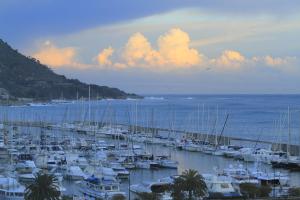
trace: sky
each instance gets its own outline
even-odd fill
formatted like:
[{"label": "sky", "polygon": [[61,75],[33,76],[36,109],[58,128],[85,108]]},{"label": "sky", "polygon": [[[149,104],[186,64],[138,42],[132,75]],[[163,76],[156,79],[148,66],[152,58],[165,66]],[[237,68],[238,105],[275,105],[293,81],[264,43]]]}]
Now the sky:
[{"label": "sky", "polygon": [[116,87],[126,91],[142,94],[273,94],[300,93],[300,0],[294,0],[150,0],[112,0],[108,1],[100,0],[25,0],[0,0],[0,38],[22,53],[36,58],[59,74],[63,74],[70,78],[76,78],[84,82]]}]

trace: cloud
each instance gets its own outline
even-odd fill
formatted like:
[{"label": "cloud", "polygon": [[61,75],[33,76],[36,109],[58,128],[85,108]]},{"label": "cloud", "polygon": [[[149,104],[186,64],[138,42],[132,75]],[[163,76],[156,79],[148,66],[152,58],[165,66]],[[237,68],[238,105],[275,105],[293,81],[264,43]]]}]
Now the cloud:
[{"label": "cloud", "polygon": [[122,63],[114,63],[114,65],[113,66],[118,69],[125,69],[127,67],[126,64]]},{"label": "cloud", "polygon": [[150,43],[146,37],[140,33],[138,32],[131,36],[128,41],[123,51],[122,56],[126,63],[128,67],[144,67],[149,65],[161,65],[162,59],[157,51],[156,51],[152,48]]},{"label": "cloud", "polygon": [[286,57],[282,58],[278,57],[273,57],[268,55],[263,58],[265,63],[269,66],[274,67],[278,66],[282,66],[290,64],[296,59],[293,57]]},{"label": "cloud", "polygon": [[185,32],[178,28],[173,28],[158,38],[157,43],[158,48],[156,51],[146,37],[142,34],[138,32],[131,36],[128,41],[123,51],[122,56],[125,62],[127,67],[140,67],[154,69],[159,69],[168,70],[176,68],[185,68],[190,67],[201,64],[202,60],[202,55],[195,49],[189,47],[190,41],[189,35]]},{"label": "cloud", "polygon": [[159,37],[158,41],[159,51],[160,55],[165,59],[167,64],[171,64],[177,66],[193,66],[201,63],[202,59],[202,57],[196,49],[193,49],[189,47],[190,43],[190,39],[189,35],[185,32],[178,28],[175,28],[170,30],[165,34],[164,35]]},{"label": "cloud", "polygon": [[69,47],[59,48],[57,47],[49,41],[45,41],[40,50],[34,53],[33,53],[32,57],[36,58],[38,60],[43,64],[47,65],[53,68],[68,67],[77,68],[82,69],[87,68],[90,66],[87,64],[83,64],[75,61],[76,51],[77,50],[73,47]]},{"label": "cloud", "polygon": [[112,65],[112,63],[110,59],[109,59],[112,55],[114,51],[114,49],[110,47],[109,47],[105,49],[104,49],[98,54],[97,59],[97,60],[100,65]]},{"label": "cloud", "polygon": [[150,41],[142,33],[138,32],[130,36],[128,40],[124,46],[116,50],[111,47],[105,48],[99,52],[97,56],[92,59],[94,62],[90,64],[81,63],[76,60],[77,52],[77,48],[71,47],[64,47],[60,48],[49,41],[44,42],[40,50],[33,54],[34,57],[44,64],[48,65],[53,68],[97,69],[106,69],[121,70],[141,68],[151,71],[159,72],[187,70],[195,71],[196,70],[200,71],[209,69],[215,72],[236,71],[240,71],[250,69],[259,71],[259,68],[278,70],[286,72],[295,71],[299,65],[299,60],[295,57],[273,57],[269,55],[263,56],[255,56],[251,58],[245,56],[240,52],[235,50],[225,49],[219,56],[210,58],[204,55],[194,48],[190,48],[191,40],[188,33],[178,28],[173,28],[158,37],[156,44],[152,45]]},{"label": "cloud", "polygon": [[218,69],[225,70],[236,70],[241,69],[246,62],[246,59],[240,52],[231,50],[225,50],[220,56],[220,57],[212,59],[209,61],[212,66]]},{"label": "cloud", "polygon": [[255,64],[256,66],[259,65],[259,66],[275,70],[292,73],[300,70],[299,65],[300,67],[300,62],[298,58],[296,57],[284,56],[286,57],[275,57],[268,55],[266,56],[256,56],[251,59]]},{"label": "cloud", "polygon": [[62,48],[58,48],[51,43],[50,41],[46,41],[41,49],[33,54],[33,57],[37,59],[42,63],[50,66],[55,68],[63,66],[71,65],[73,62],[74,57],[76,53],[76,51],[74,48],[70,47]]}]

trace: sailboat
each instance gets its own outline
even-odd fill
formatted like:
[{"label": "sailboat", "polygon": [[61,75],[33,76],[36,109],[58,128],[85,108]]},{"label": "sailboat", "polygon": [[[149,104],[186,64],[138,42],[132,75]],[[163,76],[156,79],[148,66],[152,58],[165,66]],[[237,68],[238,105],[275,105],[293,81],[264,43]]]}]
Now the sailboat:
[{"label": "sailboat", "polygon": [[[79,191],[85,195],[85,199],[112,199],[116,196],[120,196],[124,198],[126,197],[125,193],[120,191],[120,187],[119,186],[120,184],[116,179],[117,174],[112,168],[100,166],[101,167],[96,167],[96,157],[97,149],[94,149],[94,161],[92,161],[93,165],[94,166],[89,166],[85,169],[85,173],[87,177],[79,183]],[[96,139],[96,133],[94,130],[94,142]],[[90,87],[89,85],[89,101],[90,99]],[[90,111],[90,107],[89,105],[89,109]],[[89,119],[90,121],[90,116]]]}]

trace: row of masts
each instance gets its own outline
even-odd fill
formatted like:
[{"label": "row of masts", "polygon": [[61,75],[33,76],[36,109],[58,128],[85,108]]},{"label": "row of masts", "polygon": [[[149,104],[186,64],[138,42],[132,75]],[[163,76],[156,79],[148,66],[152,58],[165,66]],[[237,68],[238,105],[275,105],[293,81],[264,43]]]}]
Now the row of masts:
[{"label": "row of masts", "polygon": [[[96,115],[96,113],[101,113],[100,103],[99,105],[93,103],[93,110],[91,103],[91,89],[89,85],[88,98],[88,109],[85,108],[86,104],[82,103],[83,108],[79,112],[83,113],[81,119],[68,119],[68,115],[74,117],[74,115],[68,112],[72,112],[71,107],[67,105],[61,121],[65,123],[80,121],[87,126],[91,126],[93,121],[97,121],[98,126],[102,126],[108,123],[112,126],[115,124],[126,124],[132,126],[132,130],[135,134],[139,132],[138,127],[143,126],[149,127],[147,131],[151,133],[154,138],[155,134],[155,129],[161,126],[155,118],[155,109],[151,107],[150,118],[148,110],[144,110],[143,113],[138,109],[139,100],[134,101],[134,109],[127,109],[127,122],[121,121],[117,119],[117,110],[112,107],[109,101],[103,110],[100,119]],[[191,132],[190,127],[196,127],[191,131],[195,132],[205,134],[208,136],[213,135],[215,136],[215,145],[218,145],[220,137],[224,135],[226,130],[225,130],[229,116],[225,111],[222,116],[225,122],[223,124],[220,119],[219,107],[217,104],[214,115],[209,108],[205,109],[205,104],[202,104],[202,115],[201,113],[200,104],[197,105],[196,117],[194,121],[194,125],[196,121],[196,126],[189,126],[189,125],[195,117],[188,117],[190,121],[186,123],[182,121],[177,123],[176,118],[176,112],[173,110],[170,111],[168,131],[169,131],[169,136],[176,134],[175,127],[176,127],[187,132]],[[289,154],[292,139],[291,128],[291,111],[289,106],[287,112],[287,145],[286,150]],[[44,114],[36,115],[37,121],[46,122],[53,121],[53,119],[47,119],[47,112]],[[284,132],[283,128],[284,126],[280,118],[279,127],[280,135],[274,143],[282,144],[281,132]],[[3,121],[9,121],[4,111],[3,117]],[[31,117],[26,117],[25,110],[24,110],[23,120],[29,119]],[[183,123],[187,127],[179,128]],[[167,117],[163,120],[168,120]],[[143,119],[145,119],[143,124]]]}]

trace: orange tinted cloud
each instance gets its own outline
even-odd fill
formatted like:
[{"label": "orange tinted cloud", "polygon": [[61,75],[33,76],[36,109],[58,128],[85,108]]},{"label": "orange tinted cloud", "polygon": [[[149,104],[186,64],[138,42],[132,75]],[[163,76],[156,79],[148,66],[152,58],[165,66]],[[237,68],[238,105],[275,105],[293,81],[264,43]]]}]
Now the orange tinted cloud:
[{"label": "orange tinted cloud", "polygon": [[195,49],[189,48],[190,39],[188,34],[180,29],[176,28],[177,29],[172,29],[163,35],[160,36],[157,41],[158,49],[156,50],[152,48],[151,44],[148,40],[144,35],[140,33],[136,33],[130,37],[123,51],[122,56],[125,62],[127,67],[142,67],[154,69],[156,68],[163,69],[184,68],[194,66],[202,63],[202,55]]},{"label": "orange tinted cloud", "polygon": [[287,65],[291,61],[294,59],[290,57],[281,58],[279,57],[274,57],[267,55],[269,56],[266,56],[264,57],[264,61],[267,65],[275,67],[273,66],[278,66]]},{"label": "orange tinted cloud", "polygon": [[298,62],[297,58],[293,57],[285,57],[259,56],[251,58],[247,58],[240,52],[233,50],[226,50],[222,52],[220,56],[213,58],[206,57],[196,49],[190,47],[191,39],[187,33],[178,28],[173,28],[158,37],[156,47],[155,49],[150,42],[142,33],[138,32],[134,34],[130,37],[124,47],[119,49],[112,59],[115,50],[111,47],[106,48],[101,51],[93,61],[97,60],[97,64],[87,64],[76,62],[76,49],[72,47],[67,47],[59,48],[47,40],[40,50],[33,54],[34,57],[44,64],[48,65],[53,68],[65,67],[69,67],[77,69],[98,68],[108,67],[112,69],[124,70],[128,68],[143,68],[159,72],[164,71],[189,69],[190,68],[202,70],[211,69],[216,72],[240,70],[245,68],[258,66],[259,67],[271,67],[275,69],[289,71],[294,70],[295,66]]},{"label": "orange tinted cloud", "polygon": [[146,37],[145,36],[138,32],[131,36],[125,46],[122,56],[128,66],[134,67],[137,66],[139,67],[149,65],[161,65],[162,59],[159,54],[159,53],[152,48],[150,43]]},{"label": "orange tinted cloud", "polygon": [[48,41],[46,41],[42,49],[41,49],[37,52],[33,54],[33,57],[37,59],[42,63],[46,65],[48,65],[55,68],[59,67],[64,66],[72,65],[74,63],[73,60],[76,53],[76,51],[74,48],[70,47],[63,48],[59,48],[55,46]]},{"label": "orange tinted cloud", "polygon": [[112,65],[112,63],[110,59],[109,59],[112,55],[114,51],[114,49],[110,47],[109,47],[105,49],[104,49],[98,54],[97,59],[98,63],[101,65]]},{"label": "orange tinted cloud", "polygon": [[298,71],[299,69],[299,60],[295,57],[285,56],[287,57],[275,57],[268,55],[267,56],[257,57],[253,57],[252,60],[253,62],[262,66],[269,67],[273,69],[287,72],[291,72]]},{"label": "orange tinted cloud", "polygon": [[178,28],[175,28],[170,30],[166,33],[164,35],[160,36],[158,40],[159,52],[166,62],[167,63],[176,66],[180,66],[184,67],[189,66],[193,66],[201,63],[202,59],[201,56],[197,50],[189,47],[190,43],[190,39],[189,35],[185,32]]},{"label": "orange tinted cloud", "polygon": [[236,70],[241,68],[244,63],[245,65],[246,59],[240,52],[231,50],[226,50],[224,51],[223,51],[220,57],[213,59],[211,59],[210,63],[218,69],[223,70]]}]

